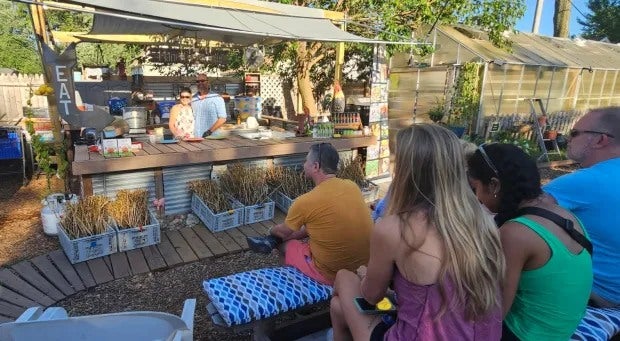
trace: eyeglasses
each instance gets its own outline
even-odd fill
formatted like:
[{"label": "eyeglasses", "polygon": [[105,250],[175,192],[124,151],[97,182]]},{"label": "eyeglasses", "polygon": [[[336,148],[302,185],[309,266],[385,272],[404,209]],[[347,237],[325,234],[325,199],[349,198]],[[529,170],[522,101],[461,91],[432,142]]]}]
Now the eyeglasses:
[{"label": "eyeglasses", "polygon": [[321,163],[322,155],[321,146],[327,144],[326,142],[316,144],[318,145],[318,153],[317,151],[318,159],[318,164],[320,170],[321,168]]},{"label": "eyeglasses", "polygon": [[190,96],[180,96],[181,99],[189,99],[192,97]]},{"label": "eyeglasses", "polygon": [[196,83],[203,83],[208,82],[208,80],[196,80]]},{"label": "eyeglasses", "polygon": [[499,173],[497,169],[486,152],[484,148],[484,145],[486,144],[481,144],[478,148],[483,158],[487,164],[493,171],[499,178]]},{"label": "eyeglasses", "polygon": [[615,136],[609,133],[605,132],[589,130],[583,130],[572,129],[569,133],[570,138],[574,138],[580,135],[581,134],[587,133],[592,134],[600,134],[605,135],[611,138],[614,138]]}]

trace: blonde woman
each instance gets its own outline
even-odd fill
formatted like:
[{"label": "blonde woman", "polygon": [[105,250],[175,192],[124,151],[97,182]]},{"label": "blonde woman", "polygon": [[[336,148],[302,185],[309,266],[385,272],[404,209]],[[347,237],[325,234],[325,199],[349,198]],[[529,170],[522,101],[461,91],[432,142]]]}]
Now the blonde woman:
[{"label": "blonde woman", "polygon": [[176,138],[189,138],[193,137],[194,129],[194,117],[191,105],[192,94],[190,88],[185,87],[180,90],[180,103],[173,106],[170,111],[169,128]]},{"label": "blonde woman", "polygon": [[[401,130],[397,135],[395,172],[389,196],[387,215],[376,223],[371,238],[368,268],[360,267],[357,274],[344,270],[337,272],[330,309],[334,340],[500,340],[502,327],[500,280],[503,276],[505,264],[498,233],[492,218],[483,212],[482,208],[469,186],[463,163],[463,149],[457,137],[448,129],[432,124],[418,124]],[[385,296],[391,281],[398,309],[395,317],[366,315],[359,312],[353,301],[357,296],[374,305]]]}]

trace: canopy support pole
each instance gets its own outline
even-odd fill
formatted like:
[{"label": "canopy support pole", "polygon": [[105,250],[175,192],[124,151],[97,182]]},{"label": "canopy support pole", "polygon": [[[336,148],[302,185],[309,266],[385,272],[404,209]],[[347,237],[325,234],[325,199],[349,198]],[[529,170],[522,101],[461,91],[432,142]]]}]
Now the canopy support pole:
[{"label": "canopy support pole", "polygon": [[[43,60],[43,55],[42,44],[50,45],[50,39],[44,13],[43,4],[42,0],[35,0],[35,4],[28,5],[37,44],[37,49],[41,58],[44,80],[47,85],[52,84],[51,74],[50,70]],[[50,120],[52,124],[52,130],[54,141],[54,149],[60,159],[59,164],[63,162],[68,162],[67,157],[63,152],[64,137],[61,132],[62,127],[60,117],[58,112],[56,99],[54,94],[48,94],[47,97]],[[66,191],[68,188],[68,173],[62,174]]]},{"label": "canopy support pole", "polygon": [[[336,44],[335,63],[335,67],[334,82],[342,83],[342,76],[345,50],[345,46],[344,42],[340,42]],[[346,21],[345,21],[339,25],[338,25],[341,30],[346,31]]]}]

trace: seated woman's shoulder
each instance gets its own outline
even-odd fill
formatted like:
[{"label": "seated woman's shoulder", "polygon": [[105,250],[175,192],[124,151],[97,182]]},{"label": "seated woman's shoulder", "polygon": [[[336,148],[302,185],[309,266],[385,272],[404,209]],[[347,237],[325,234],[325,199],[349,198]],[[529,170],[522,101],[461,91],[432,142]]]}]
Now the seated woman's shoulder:
[{"label": "seated woman's shoulder", "polygon": [[395,230],[399,229],[401,224],[403,223],[398,215],[385,215],[377,220],[375,223],[375,229],[377,229],[383,231],[388,231]]}]

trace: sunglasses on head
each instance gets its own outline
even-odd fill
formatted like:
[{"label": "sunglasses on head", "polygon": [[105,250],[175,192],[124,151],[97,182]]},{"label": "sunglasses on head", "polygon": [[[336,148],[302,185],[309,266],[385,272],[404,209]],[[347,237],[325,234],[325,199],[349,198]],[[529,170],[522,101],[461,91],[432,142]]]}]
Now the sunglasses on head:
[{"label": "sunglasses on head", "polygon": [[491,168],[497,177],[499,177],[499,173],[497,169],[488,155],[485,150],[484,147],[485,144],[481,144],[478,148],[478,149],[480,152],[487,165]]},{"label": "sunglasses on head", "polygon": [[611,138],[614,138],[615,136],[609,133],[605,132],[589,130],[584,130],[572,129],[571,131],[570,129],[569,136],[572,138],[574,138],[580,135],[585,133],[590,134],[600,134],[605,135]]},{"label": "sunglasses on head", "polygon": [[321,146],[327,144],[326,142],[323,142],[318,144],[318,153],[317,151],[318,159],[318,164],[320,170],[321,168],[321,163],[322,155]]}]

